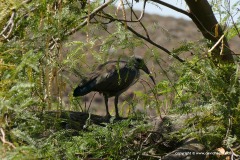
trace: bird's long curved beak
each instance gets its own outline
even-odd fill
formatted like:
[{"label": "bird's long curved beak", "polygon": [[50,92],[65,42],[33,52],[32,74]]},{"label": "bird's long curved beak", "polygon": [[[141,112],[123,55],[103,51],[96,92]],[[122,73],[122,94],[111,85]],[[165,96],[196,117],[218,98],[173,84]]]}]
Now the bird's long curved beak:
[{"label": "bird's long curved beak", "polygon": [[151,74],[150,72],[149,76],[152,80],[154,84],[155,85],[156,85],[155,81],[152,75]]},{"label": "bird's long curved beak", "polygon": [[152,81],[153,81],[154,85],[156,85],[155,81],[149,70],[145,64],[142,66],[142,70],[147,74],[148,74]]}]

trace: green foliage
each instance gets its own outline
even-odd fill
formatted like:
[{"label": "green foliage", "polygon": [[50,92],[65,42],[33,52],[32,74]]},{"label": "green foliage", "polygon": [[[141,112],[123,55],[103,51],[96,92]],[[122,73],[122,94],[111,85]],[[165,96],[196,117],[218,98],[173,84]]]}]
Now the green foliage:
[{"label": "green foliage", "polygon": [[[146,134],[151,127],[143,122],[127,120],[117,123],[110,123],[103,127],[88,124],[86,131],[76,131],[64,129],[59,125],[63,120],[57,117],[53,117],[45,119],[38,115],[50,110],[72,109],[79,112],[78,105],[83,103],[74,101],[71,91],[75,83],[73,84],[74,74],[80,77],[84,77],[98,65],[114,57],[126,57],[134,54],[135,47],[143,46],[143,42],[132,34],[119,22],[113,23],[114,29],[109,34],[100,37],[99,33],[107,30],[108,25],[99,24],[96,18],[96,24],[89,24],[85,27],[80,28],[81,33],[77,40],[67,40],[71,34],[65,34],[79,27],[89,13],[99,6],[100,1],[96,1],[87,6],[83,7],[84,3],[79,6],[79,1],[29,1],[28,3],[15,1],[0,1],[0,27],[1,33],[15,10],[17,13],[14,22],[13,30],[6,39],[1,34],[0,41],[0,126],[1,131],[0,137],[5,139],[0,141],[0,159],[68,159],[91,158],[121,159],[134,157],[142,149],[143,141],[141,136]],[[239,76],[239,64],[216,64],[204,52],[207,46],[194,42],[183,42],[179,48],[173,50],[172,53],[180,56],[186,52],[194,52],[193,56],[184,64],[175,63],[167,72],[173,76],[160,81],[153,89],[149,84],[142,82],[143,88],[150,87],[150,92],[136,91],[134,99],[126,104],[135,107],[140,103],[144,106],[145,115],[149,109],[154,110],[159,117],[163,113],[189,114],[190,118],[186,122],[186,126],[178,134],[180,140],[189,137],[194,137],[201,141],[207,148],[212,149],[224,145],[229,148],[239,142],[240,131],[239,127],[240,117],[240,108],[239,99],[240,95]],[[229,40],[238,34],[239,28],[239,17],[236,24],[225,30],[225,34]],[[228,10],[223,11],[214,4],[214,9],[219,11],[222,16],[223,23],[231,21],[233,13]],[[159,51],[149,48],[150,58],[154,57],[156,65],[162,69]],[[236,11],[239,2],[233,5],[232,11]],[[3,34],[8,34],[9,28]],[[69,99],[66,103],[62,99]],[[86,35],[86,39],[80,36]],[[139,114],[133,115],[138,118]]]},{"label": "green foliage", "polygon": [[[149,125],[145,124],[141,121],[135,121],[127,120],[122,122],[106,124],[106,127],[104,127],[93,125],[89,125],[86,131],[80,131],[77,135],[73,136],[73,131],[69,130],[63,130],[55,131],[50,128],[48,130],[41,128],[26,128],[26,126],[33,126],[37,127],[40,126],[40,123],[33,125],[26,121],[27,124],[19,123],[21,125],[17,128],[12,130],[11,136],[15,138],[15,142],[18,138],[18,145],[17,149],[12,152],[8,152],[3,156],[7,159],[12,159],[25,158],[23,159],[33,158],[40,159],[38,158],[47,159],[68,159],[91,158],[123,159],[135,154],[139,150],[141,146],[140,142],[136,144],[136,139],[140,138],[139,136],[149,129]],[[36,137],[32,135],[35,131],[42,132],[52,132],[50,133],[39,133],[42,134],[50,134],[41,138],[38,136]],[[21,131],[22,128],[25,131]],[[31,132],[29,134],[26,132]],[[37,122],[38,120],[33,121]]]},{"label": "green foliage", "polygon": [[[91,157],[101,158],[114,159],[119,159],[128,158],[126,157],[133,154],[138,150],[140,146],[136,144],[134,144],[134,140],[138,134],[147,130],[149,126],[139,122],[123,121],[124,122],[120,122],[117,124],[109,124],[105,127],[98,128],[97,126],[90,126],[90,132],[85,133],[81,136],[74,138],[75,144],[72,148],[75,148],[75,153],[78,153],[79,157],[86,158],[90,156]],[[132,125],[136,127],[131,128],[128,127]]]},{"label": "green foliage", "polygon": [[218,146],[222,144],[227,145],[223,140],[227,138],[232,135],[236,135],[240,132],[236,127],[240,123],[233,119],[239,119],[237,115],[239,114],[239,101],[240,93],[238,77],[239,75],[239,67],[234,64],[225,64],[217,65],[209,59],[203,58],[199,58],[195,57],[192,61],[189,62],[192,67],[190,69],[188,64],[182,68],[178,71],[179,75],[179,79],[175,85],[178,94],[175,99],[176,111],[178,112],[187,113],[193,116],[186,123],[192,128],[185,131],[192,133],[195,132],[194,136],[202,141],[205,145],[211,149]]}]

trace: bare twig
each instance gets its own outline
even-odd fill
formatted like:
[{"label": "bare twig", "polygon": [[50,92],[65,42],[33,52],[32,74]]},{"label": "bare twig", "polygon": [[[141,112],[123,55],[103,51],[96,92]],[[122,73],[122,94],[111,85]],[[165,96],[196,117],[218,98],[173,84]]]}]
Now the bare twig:
[{"label": "bare twig", "polygon": [[212,52],[223,39],[224,37],[224,35],[222,35],[212,48],[209,50],[208,51],[208,52]]},{"label": "bare twig", "polygon": [[[1,36],[6,40],[9,41],[9,39],[8,39],[13,31],[13,29],[15,25],[14,20],[16,16],[16,10],[17,10],[15,7],[13,10],[12,8],[12,12],[11,16],[6,25],[1,32],[0,35]],[[22,5],[30,3],[32,0],[26,0],[22,2],[21,5],[18,6],[22,6]]]},{"label": "bare twig", "polygon": [[9,40],[8,39],[11,34],[13,30],[14,24],[14,19],[16,15],[16,10],[14,9],[13,8],[11,16],[6,25],[3,29],[1,33],[0,32],[0,36],[4,37],[5,40]]},{"label": "bare twig", "polygon": [[[125,22],[140,22],[143,17],[145,13],[146,0],[144,2],[144,3],[141,13],[140,17],[137,17],[136,13],[135,16],[137,19],[138,20],[133,20],[131,16],[130,20],[128,20],[125,18],[123,19],[115,18],[112,16],[104,12],[103,12],[105,16],[105,17],[102,15],[98,15],[98,16],[108,19],[110,19],[110,22],[107,23],[109,23],[114,21]],[[133,13],[133,12],[135,13],[133,10],[131,6],[129,6],[131,9],[131,13]],[[129,5],[129,4],[127,1],[128,5]]]},{"label": "bare twig", "polygon": [[14,149],[16,148],[12,143],[7,141],[5,138],[5,133],[3,129],[4,128],[0,128],[1,136],[0,138],[3,143],[3,144],[7,144]]},{"label": "bare twig", "polygon": [[[140,20],[139,22],[140,24],[143,28],[146,34],[147,38],[151,39],[150,38],[150,37],[146,28]],[[146,4],[146,0],[144,2],[144,7],[142,13],[144,13],[145,6]],[[132,12],[137,19],[137,16],[134,10],[132,10]],[[143,16],[142,14],[140,17],[140,19],[142,15]]]},{"label": "bare twig", "polygon": [[52,50],[56,47],[58,48],[59,47],[58,43],[60,39],[58,38],[55,39],[53,36],[52,39],[49,45],[49,49]]},{"label": "bare twig", "polygon": [[131,20],[123,19],[115,18],[112,16],[108,14],[103,11],[102,13],[105,15],[102,15],[98,14],[97,16],[104,18],[109,19],[109,22],[105,23],[102,24],[108,24],[114,21],[123,22],[132,22],[130,23],[136,22],[140,22],[137,20]]},{"label": "bare twig", "polygon": [[[140,150],[144,149],[143,148],[144,143],[146,143],[151,136],[153,134],[151,133],[149,134],[148,134],[147,138],[142,142],[140,146]],[[140,153],[137,158],[137,160],[140,158]]]},{"label": "bare twig", "polygon": [[[119,19],[115,18],[116,21],[129,22],[137,22],[141,21],[141,20],[143,17],[145,13],[145,9],[147,0],[144,0],[144,2],[140,17],[139,18],[136,16],[134,16],[138,19],[136,20],[132,20],[132,18],[131,16],[131,20],[126,20],[126,17],[125,19],[126,16],[124,18],[124,19]],[[128,1],[126,1],[128,5],[131,9],[131,13],[133,13],[134,12],[131,6],[130,6]],[[117,10],[118,12],[118,9]]]},{"label": "bare twig", "polygon": [[231,152],[231,160],[235,160],[233,159],[238,158],[240,157],[240,155],[236,154],[233,150],[234,149],[230,148]]},{"label": "bare twig", "polygon": [[88,114],[89,112],[89,110],[91,106],[93,100],[97,92],[95,92],[94,95],[93,95],[88,107],[87,112]]}]

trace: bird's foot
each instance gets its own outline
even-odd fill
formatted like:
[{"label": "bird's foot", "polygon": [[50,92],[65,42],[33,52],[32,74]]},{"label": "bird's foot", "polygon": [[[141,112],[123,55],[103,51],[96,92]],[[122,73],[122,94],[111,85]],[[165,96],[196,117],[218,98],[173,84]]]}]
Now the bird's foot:
[{"label": "bird's foot", "polygon": [[129,118],[120,117],[119,115],[118,115],[116,115],[114,119],[114,120],[119,121],[124,120]]},{"label": "bird's foot", "polygon": [[119,116],[115,116],[115,120],[122,120],[123,118]]},{"label": "bird's foot", "polygon": [[111,119],[111,115],[110,114],[106,114],[105,119],[110,120]]}]

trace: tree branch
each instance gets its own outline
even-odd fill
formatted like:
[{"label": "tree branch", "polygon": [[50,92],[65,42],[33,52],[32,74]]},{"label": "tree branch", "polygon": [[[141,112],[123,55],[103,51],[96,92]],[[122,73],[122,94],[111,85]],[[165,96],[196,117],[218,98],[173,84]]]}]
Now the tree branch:
[{"label": "tree branch", "polygon": [[[216,43],[223,34],[223,30],[219,24],[218,23],[210,5],[207,0],[200,0],[196,1],[190,0],[185,0],[188,6],[189,6],[190,12],[197,19],[192,19],[193,21],[200,30],[205,38],[212,41],[214,43]],[[217,59],[218,60],[222,60],[226,62],[234,62],[231,50],[230,51],[229,46],[226,38],[224,36],[223,41],[223,49],[220,44],[214,49],[212,53],[213,57]],[[220,53],[222,52],[223,54]]]},{"label": "tree branch", "polygon": [[0,128],[0,132],[1,134],[0,138],[3,144],[7,144],[14,149],[16,148],[12,143],[7,141],[5,138],[5,133],[3,129],[4,128]]},{"label": "tree branch", "polygon": [[[147,38],[151,39],[150,38],[150,37],[146,28],[140,20],[139,22],[140,24],[143,28],[146,34]],[[137,15],[133,9],[131,9],[131,14],[132,12],[137,19]],[[146,0],[144,2],[144,6],[143,11],[144,11],[146,3]],[[127,4],[129,5],[129,3]],[[130,7],[131,6],[129,6],[129,7]],[[142,11],[142,13],[143,13],[143,12]],[[142,16],[142,15],[141,14],[141,16]]]},{"label": "tree branch", "polygon": [[[93,12],[89,14],[91,15],[88,15],[84,21],[76,27],[65,33],[64,36],[69,36],[73,34],[79,30],[86,25],[87,25],[88,21],[92,19],[92,17],[93,19],[96,14],[97,16],[97,13],[101,11],[105,8],[111,3],[115,0],[108,0],[108,1],[104,3],[92,11]],[[57,42],[58,43],[61,39],[59,38],[52,38],[51,42],[49,44],[49,48],[52,49],[53,49]]]},{"label": "tree branch", "polygon": [[[176,55],[172,54],[169,50],[160,45],[159,45],[153,41],[152,41],[147,32],[146,29],[141,22],[140,22],[146,33],[147,37],[144,36],[136,31],[128,25],[126,26],[128,30],[135,34],[136,36],[141,38],[145,40],[151,44],[157,47],[162,50],[169,55],[173,57],[179,61],[183,63],[184,62],[186,61],[182,59]],[[122,24],[126,21],[119,20],[121,19],[116,19],[110,15],[106,13],[103,14],[107,17],[104,18],[108,18],[110,21],[110,22],[114,21],[118,21],[122,23]]]},{"label": "tree branch", "polygon": [[149,38],[146,37],[137,32],[132,28],[129,26],[127,26],[128,31],[129,30],[137,36],[145,40],[151,44],[157,47],[162,50],[166,53],[173,57],[179,61],[183,63],[184,62],[186,61],[182,59],[176,55],[173,54],[168,50],[160,45],[157,44]]},{"label": "tree branch", "polygon": [[[140,22],[143,17],[145,12],[146,0],[144,0],[144,2],[140,17],[138,18],[134,11],[131,9],[131,13],[135,13],[134,14],[137,20],[132,20],[132,17],[131,20],[122,19],[116,18],[115,18],[112,16],[108,14],[103,11],[104,15],[108,17],[101,16],[103,15],[97,15],[104,18],[109,18],[113,20],[114,18],[114,21],[118,21],[121,22],[119,21],[124,22]],[[129,5],[129,4],[127,1],[128,5]],[[129,7],[131,8],[130,5]]]},{"label": "tree branch", "polygon": [[113,2],[113,0],[109,0],[103,4],[92,11],[88,17],[89,18],[87,18],[79,25],[75,28],[74,28],[65,34],[65,36],[67,36],[71,35],[77,31],[79,30],[86,25],[88,21],[92,19],[97,13],[101,11],[105,8],[111,3]]},{"label": "tree branch", "polygon": [[11,16],[8,22],[4,28],[3,29],[1,33],[0,32],[0,36],[4,37],[5,40],[9,40],[8,39],[11,34],[13,30],[14,24],[14,19],[16,14],[16,10],[14,9],[13,8]]},{"label": "tree branch", "polygon": [[[192,20],[201,32],[203,36],[207,39],[212,41],[212,42],[216,43],[223,34],[223,30],[222,29],[219,25],[209,4],[207,0],[200,0],[196,1],[192,0],[185,0],[188,6],[189,6],[190,12],[188,12],[160,0],[149,0],[151,1],[162,5],[174,10],[187,16],[192,19]],[[225,37],[224,36],[223,43],[224,48],[222,50],[220,46],[215,47],[213,54],[217,59],[226,61],[233,62],[233,58],[229,46]],[[221,56],[220,51],[224,51],[222,52],[223,54]],[[217,35],[214,34],[217,33]]]},{"label": "tree branch", "polygon": [[200,30],[205,32],[209,34],[211,37],[211,39],[214,38],[214,34],[213,36],[204,26],[201,22],[195,15],[190,12],[188,12],[184,10],[179,8],[167,3],[160,0],[150,0],[156,3],[160,4],[174,10],[187,16],[192,19],[192,20],[197,26]]}]

